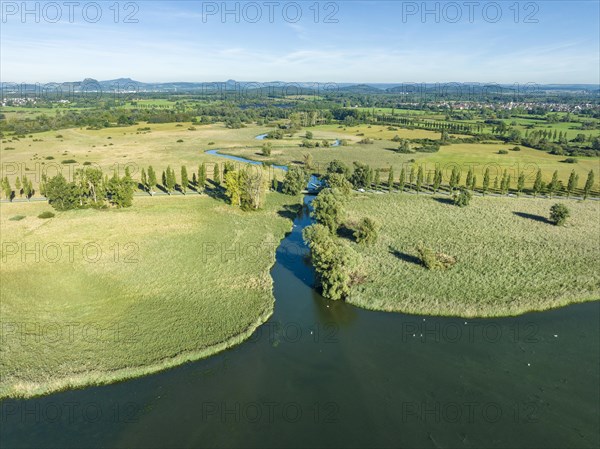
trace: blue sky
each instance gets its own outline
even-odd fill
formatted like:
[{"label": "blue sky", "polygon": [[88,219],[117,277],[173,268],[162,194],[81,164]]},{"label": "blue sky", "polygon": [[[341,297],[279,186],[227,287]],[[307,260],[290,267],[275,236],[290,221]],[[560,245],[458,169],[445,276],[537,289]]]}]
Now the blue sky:
[{"label": "blue sky", "polygon": [[[22,17],[21,2],[2,2],[0,77],[2,81],[29,82],[73,81],[89,77],[101,80],[127,77],[146,82],[177,81],[214,81],[232,79],[247,81],[424,82],[467,81],[509,83],[598,83],[600,75],[600,14],[598,1],[549,1],[529,2],[497,1],[502,16],[495,21],[498,11],[492,2],[476,2],[469,21],[469,7],[462,2],[427,2],[426,7],[433,11],[438,4],[439,14],[422,15],[422,2],[381,1],[297,2],[275,1],[271,24],[268,2],[226,2],[227,9],[234,10],[239,4],[239,13],[222,16],[223,2],[129,2],[119,2],[119,15],[116,19],[112,1],[100,2],[102,17],[94,24],[95,9],[88,6],[85,19],[82,6],[91,2],[81,1],[69,18],[69,6],[58,0],[61,16],[57,19],[58,9],[41,1],[38,11]],[[137,23],[124,23],[129,13]],[[28,9],[35,11],[35,3],[29,2]],[[315,17],[314,4],[318,5],[319,17]],[[252,23],[259,9],[262,16]],[[515,2],[520,13],[515,17]],[[296,20],[298,10],[303,16]]]}]

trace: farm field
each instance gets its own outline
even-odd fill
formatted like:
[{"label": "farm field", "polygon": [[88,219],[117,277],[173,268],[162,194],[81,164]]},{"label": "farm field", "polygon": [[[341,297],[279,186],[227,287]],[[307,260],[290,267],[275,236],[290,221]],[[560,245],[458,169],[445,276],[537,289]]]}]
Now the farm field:
[{"label": "farm field", "polygon": [[195,195],[136,199],[133,207],[120,210],[79,210],[57,213],[55,218],[44,220],[36,216],[51,209],[46,203],[1,204],[0,223],[2,228],[1,319],[3,338],[0,371],[0,397],[31,396],[68,388],[107,383],[156,371],[213,354],[242,341],[272,313],[274,301],[270,271],[275,259],[275,249],[292,224],[285,214],[286,205],[298,204],[298,198],[270,193],[264,211],[245,213],[211,197]]},{"label": "farm field", "polygon": [[[363,217],[370,217],[380,224],[379,239],[373,246],[353,245],[362,255],[361,264],[369,279],[365,284],[355,287],[347,301],[352,304],[370,309],[428,315],[444,315],[470,317],[515,315],[531,311],[558,307],[571,303],[598,299],[600,295],[600,274],[596,268],[600,263],[600,203],[566,201],[572,215],[565,227],[555,226],[546,221],[553,200],[475,197],[469,206],[463,209],[448,203],[447,198],[408,194],[355,195],[349,203],[347,221],[351,226]],[[456,266],[444,271],[427,270],[420,263],[416,247],[419,243],[456,258]]]}]

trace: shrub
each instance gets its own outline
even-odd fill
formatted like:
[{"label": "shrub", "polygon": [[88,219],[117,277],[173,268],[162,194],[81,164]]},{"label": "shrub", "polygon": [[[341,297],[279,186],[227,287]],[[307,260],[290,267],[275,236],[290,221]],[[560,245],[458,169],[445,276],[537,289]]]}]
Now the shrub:
[{"label": "shrub", "polygon": [[521,148],[518,146],[513,147],[511,150],[514,151],[521,151]]},{"label": "shrub", "polygon": [[508,150],[502,149],[498,151],[498,154],[504,154],[502,155],[508,154]]},{"label": "shrub", "polygon": [[368,138],[364,138],[357,143],[362,144],[372,144],[375,142],[372,139]]},{"label": "shrub", "polygon": [[54,137],[56,138],[63,138],[63,135],[59,134]]},{"label": "shrub", "polygon": [[11,221],[19,221],[27,217],[24,216],[22,215],[16,215],[8,219]]},{"label": "shrub", "polygon": [[178,138],[177,143],[182,143],[183,141],[183,139],[179,139]]},{"label": "shrub", "polygon": [[55,159],[54,156],[48,156],[44,158],[47,160],[51,160]]},{"label": "shrub", "polygon": [[88,166],[93,164],[89,161],[85,161],[83,164],[84,166]]},{"label": "shrub", "polygon": [[265,143],[264,145],[263,143],[261,150],[261,154],[264,156],[270,156],[272,151],[272,147],[270,143]]},{"label": "shrub", "polygon": [[436,253],[431,249],[427,247],[422,244],[418,244],[417,249],[421,262],[427,269],[434,270],[444,270],[452,267],[456,263],[456,259],[452,256],[442,253]]},{"label": "shrub", "polygon": [[468,206],[472,198],[472,193],[468,190],[465,188],[461,188],[459,192],[455,192],[453,195],[453,201],[455,205],[460,207],[464,207]]},{"label": "shrub", "polygon": [[377,241],[378,235],[378,227],[375,221],[368,217],[362,219],[354,233],[354,236],[358,244],[359,243],[363,243],[367,245],[373,244]]},{"label": "shrub", "polygon": [[568,163],[573,164],[578,162],[579,161],[575,158],[569,157],[564,160],[565,163]]},{"label": "shrub", "polygon": [[38,218],[43,219],[47,219],[55,217],[55,215],[54,213],[49,211],[45,211],[38,215]]},{"label": "shrub", "polygon": [[556,203],[551,207],[550,212],[550,221],[554,223],[555,225],[559,226],[563,225],[566,221],[570,214],[568,208],[564,204]]},{"label": "shrub", "polygon": [[67,159],[60,162],[63,164],[68,164],[77,163],[77,161],[73,159]]}]

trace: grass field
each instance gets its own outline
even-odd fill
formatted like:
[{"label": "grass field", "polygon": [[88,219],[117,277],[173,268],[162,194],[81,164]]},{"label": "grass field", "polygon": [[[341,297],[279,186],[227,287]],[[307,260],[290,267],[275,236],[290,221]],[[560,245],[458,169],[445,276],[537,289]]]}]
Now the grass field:
[{"label": "grass field", "polygon": [[[511,188],[516,188],[516,181],[521,170],[526,174],[526,189],[532,186],[538,168],[542,169],[544,181],[549,182],[555,169],[559,171],[559,178],[565,185],[573,168],[579,175],[579,188],[583,187],[588,172],[593,169],[596,174],[594,192],[600,192],[600,159],[580,157],[577,164],[564,163],[565,158],[522,146],[522,151],[501,155],[497,151],[515,146],[500,143],[482,144],[456,144],[444,146],[436,153],[401,154],[394,151],[399,144],[390,140],[396,135],[410,139],[439,139],[441,133],[424,130],[399,129],[390,131],[387,126],[365,125],[344,128],[337,125],[322,125],[309,129],[313,132],[315,141],[325,140],[347,139],[350,145],[325,148],[300,148],[305,130],[280,140],[269,140],[273,146],[271,157],[263,157],[260,151],[263,142],[254,138],[273,129],[265,126],[250,126],[239,129],[228,129],[222,124],[198,126],[190,123],[142,124],[133,126],[92,130],[77,128],[35,134],[18,140],[7,139],[1,144],[2,176],[8,176],[13,186],[16,177],[25,175],[34,182],[35,189],[43,173],[52,176],[60,171],[69,179],[75,169],[87,165],[100,166],[107,174],[118,168],[122,174],[128,166],[133,177],[138,179],[142,168],[152,164],[159,174],[170,164],[178,174],[180,165],[186,165],[190,173],[195,172],[200,163],[222,163],[224,159],[206,154],[205,150],[218,148],[227,153],[256,160],[286,165],[293,163],[301,164],[305,153],[313,154],[315,170],[324,172],[326,166],[332,159],[340,159],[351,167],[354,161],[362,161],[374,168],[387,169],[392,166],[398,178],[402,167],[406,167],[408,172],[413,164],[423,164],[427,173],[439,165],[443,170],[446,183],[454,166],[460,166],[464,180],[469,167],[473,167],[478,178],[477,186],[481,186],[485,169],[489,167],[492,181],[506,169],[512,176]],[[373,138],[374,144],[364,145],[356,143],[365,137]],[[77,161],[70,164],[61,163],[69,160]],[[147,128],[151,131],[138,131]],[[388,180],[384,173],[383,181]]]},{"label": "grass field", "polygon": [[29,396],[67,388],[111,382],[152,372],[213,354],[243,340],[272,313],[274,300],[269,270],[274,262],[275,249],[292,224],[281,212],[285,205],[298,203],[298,198],[271,193],[265,211],[244,213],[208,196],[137,198],[134,207],[124,210],[82,210],[57,213],[55,218],[44,220],[36,217],[43,211],[52,210],[46,203],[1,204],[0,225],[2,229],[1,314],[2,338],[0,364],[0,397]]},{"label": "grass field", "polygon": [[[379,240],[373,247],[354,246],[362,253],[362,266],[368,276],[368,282],[355,288],[349,300],[352,304],[371,309],[429,315],[476,316],[504,316],[557,307],[575,302],[600,299],[600,207],[598,202],[565,201],[572,214],[565,227],[557,227],[545,221],[553,201],[541,199],[489,198],[475,197],[467,208],[459,208],[447,203],[446,198],[403,194],[356,195],[350,203],[348,223],[356,223],[364,216],[373,217],[381,226]],[[415,247],[420,241],[435,250],[457,257],[457,265],[446,271],[429,271],[419,264]]]}]

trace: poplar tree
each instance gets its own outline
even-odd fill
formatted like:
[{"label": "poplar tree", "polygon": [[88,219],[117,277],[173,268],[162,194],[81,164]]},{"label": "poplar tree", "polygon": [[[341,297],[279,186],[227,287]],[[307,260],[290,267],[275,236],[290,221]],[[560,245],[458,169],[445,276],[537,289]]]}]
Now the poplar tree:
[{"label": "poplar tree", "polygon": [[180,188],[183,194],[186,194],[188,185],[189,185],[189,180],[186,166],[182,166],[181,169],[181,183]]},{"label": "poplar tree", "polygon": [[147,187],[148,191],[152,196],[154,193],[154,188],[157,184],[158,180],[157,182],[156,174],[152,166],[148,166]]},{"label": "poplar tree", "polygon": [[487,192],[489,188],[490,179],[490,175],[489,168],[486,168],[484,175],[482,187],[482,192],[484,196]]},{"label": "poplar tree", "polygon": [[533,192],[535,198],[541,191],[542,189],[542,176],[541,169],[538,169],[535,180],[533,186]]},{"label": "poplar tree", "polygon": [[584,187],[584,194],[583,198],[587,200],[587,198],[591,192],[594,182],[594,174],[593,170],[590,170],[587,177],[585,186]]}]

